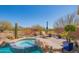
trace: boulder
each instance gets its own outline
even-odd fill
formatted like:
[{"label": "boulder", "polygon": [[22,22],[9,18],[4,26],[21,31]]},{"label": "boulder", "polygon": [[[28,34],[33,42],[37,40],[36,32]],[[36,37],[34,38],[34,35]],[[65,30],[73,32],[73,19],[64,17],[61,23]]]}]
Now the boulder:
[{"label": "boulder", "polygon": [[5,45],[5,41],[4,40],[0,40],[0,47],[4,47]]}]

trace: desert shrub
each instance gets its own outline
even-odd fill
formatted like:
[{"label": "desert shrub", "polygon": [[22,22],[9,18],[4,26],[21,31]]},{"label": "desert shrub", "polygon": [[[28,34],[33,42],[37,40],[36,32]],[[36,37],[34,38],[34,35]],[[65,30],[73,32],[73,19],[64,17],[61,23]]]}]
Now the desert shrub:
[{"label": "desert shrub", "polygon": [[68,34],[68,32],[65,32],[65,31],[60,34],[60,35],[62,38],[66,38]]},{"label": "desert shrub", "polygon": [[13,38],[14,40],[14,36],[8,35],[7,38],[12,40]]}]

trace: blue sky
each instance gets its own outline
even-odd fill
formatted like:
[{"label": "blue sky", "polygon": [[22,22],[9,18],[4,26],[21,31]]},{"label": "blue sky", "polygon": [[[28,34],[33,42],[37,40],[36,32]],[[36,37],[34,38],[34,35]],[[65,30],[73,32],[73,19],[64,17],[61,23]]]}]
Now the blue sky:
[{"label": "blue sky", "polygon": [[20,26],[27,27],[39,24],[40,25],[44,27],[45,27],[46,23],[47,20],[49,24],[50,29],[51,28],[55,25],[54,24],[56,20],[57,22],[58,18],[66,16],[68,14],[70,14],[76,12],[77,6],[69,5],[71,6],[66,5],[68,6],[62,5],[58,5],[60,6],[54,5],[49,6],[51,5],[35,5],[37,6],[33,5],[5,5],[7,6],[3,5],[0,5],[0,21],[5,20],[11,22],[13,24],[17,22],[18,22]]}]

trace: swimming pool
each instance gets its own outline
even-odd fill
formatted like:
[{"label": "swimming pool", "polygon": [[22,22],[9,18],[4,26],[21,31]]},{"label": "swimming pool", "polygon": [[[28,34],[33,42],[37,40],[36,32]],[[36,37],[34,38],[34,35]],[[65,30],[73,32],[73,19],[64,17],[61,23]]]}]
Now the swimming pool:
[{"label": "swimming pool", "polygon": [[37,45],[35,42],[35,39],[23,39],[25,40],[16,41],[18,42],[10,43],[9,45],[2,48],[0,48],[0,53],[14,53],[12,52],[17,53],[42,53],[42,51]]}]

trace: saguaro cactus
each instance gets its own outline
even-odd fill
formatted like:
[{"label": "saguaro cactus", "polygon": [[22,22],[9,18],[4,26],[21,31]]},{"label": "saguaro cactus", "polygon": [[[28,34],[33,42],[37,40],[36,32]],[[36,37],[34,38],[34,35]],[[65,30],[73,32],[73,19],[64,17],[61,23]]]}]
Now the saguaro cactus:
[{"label": "saguaro cactus", "polygon": [[15,39],[19,38],[18,37],[18,23],[15,23]]},{"label": "saguaro cactus", "polygon": [[77,6],[77,15],[79,15],[79,6]]},{"label": "saguaro cactus", "polygon": [[48,20],[46,23],[46,33],[48,33]]}]

